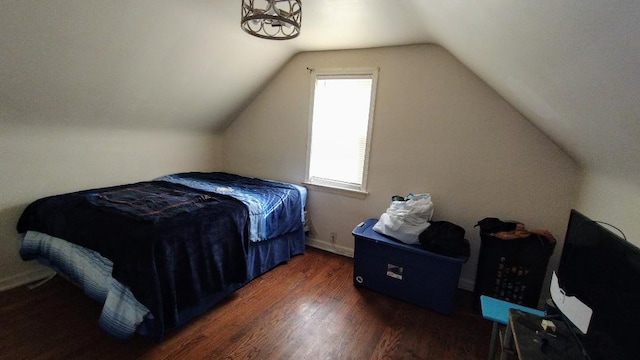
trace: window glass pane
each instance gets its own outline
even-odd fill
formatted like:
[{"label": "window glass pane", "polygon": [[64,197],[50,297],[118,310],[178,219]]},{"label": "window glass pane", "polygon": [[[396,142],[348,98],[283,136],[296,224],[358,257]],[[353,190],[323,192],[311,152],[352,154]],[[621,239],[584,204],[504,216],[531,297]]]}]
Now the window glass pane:
[{"label": "window glass pane", "polygon": [[312,121],[312,130],[309,166],[309,181],[314,182],[328,181],[342,183],[346,186],[360,189],[362,184],[366,151],[373,81],[370,75],[362,76],[344,76],[340,77],[318,76],[316,80]]}]

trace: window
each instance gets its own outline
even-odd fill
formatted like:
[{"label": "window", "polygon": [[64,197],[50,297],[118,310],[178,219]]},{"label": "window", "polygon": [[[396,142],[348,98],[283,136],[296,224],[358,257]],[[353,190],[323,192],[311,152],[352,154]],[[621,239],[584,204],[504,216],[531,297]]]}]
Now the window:
[{"label": "window", "polygon": [[312,86],[311,117],[307,164],[307,183],[315,185],[361,192],[366,192],[366,182],[369,147],[378,69],[358,69],[356,70],[330,71],[312,71]]}]

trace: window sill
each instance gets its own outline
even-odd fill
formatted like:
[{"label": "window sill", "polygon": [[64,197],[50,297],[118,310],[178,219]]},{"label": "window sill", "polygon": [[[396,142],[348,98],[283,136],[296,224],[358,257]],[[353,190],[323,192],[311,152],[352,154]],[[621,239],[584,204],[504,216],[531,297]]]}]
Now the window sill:
[{"label": "window sill", "polygon": [[309,189],[322,192],[331,194],[338,195],[346,196],[359,199],[365,199],[369,193],[365,191],[348,189],[328,186],[326,185],[321,185],[313,183],[306,182],[301,183],[309,188]]}]

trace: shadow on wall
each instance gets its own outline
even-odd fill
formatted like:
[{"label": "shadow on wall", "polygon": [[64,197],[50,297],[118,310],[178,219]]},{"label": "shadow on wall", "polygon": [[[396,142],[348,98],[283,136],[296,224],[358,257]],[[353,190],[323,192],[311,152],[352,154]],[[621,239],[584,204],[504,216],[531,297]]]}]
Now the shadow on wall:
[{"label": "shadow on wall", "polygon": [[14,206],[0,209],[0,254],[4,255],[11,251],[17,255],[18,250],[18,243],[16,239],[18,234],[16,228],[17,223],[20,216],[28,204],[25,204],[20,206]]},{"label": "shadow on wall", "polygon": [[19,206],[13,206],[0,209],[0,291],[5,290],[41,279],[51,274],[51,270],[41,265],[36,261],[23,261],[19,255],[19,244],[17,240],[18,232],[17,234],[16,225],[21,214],[28,204],[24,204]]}]

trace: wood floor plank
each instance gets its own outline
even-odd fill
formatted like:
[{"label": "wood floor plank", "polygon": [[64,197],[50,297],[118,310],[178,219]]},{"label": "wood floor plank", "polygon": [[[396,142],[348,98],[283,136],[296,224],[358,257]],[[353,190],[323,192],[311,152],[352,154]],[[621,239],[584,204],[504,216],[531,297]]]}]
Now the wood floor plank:
[{"label": "wood floor plank", "polygon": [[101,306],[84,295],[80,289],[57,277],[33,291],[22,287],[0,293],[0,360],[10,359],[263,359],[485,359],[487,354],[491,323],[483,319],[472,306],[473,300],[470,292],[458,291],[453,313],[447,316],[397,300],[370,290],[354,287],[352,281],[353,259],[307,247],[306,252],[277,267],[238,290],[212,309],[170,334],[160,344],[138,335],[127,341],[119,341],[107,335],[97,325]]}]

